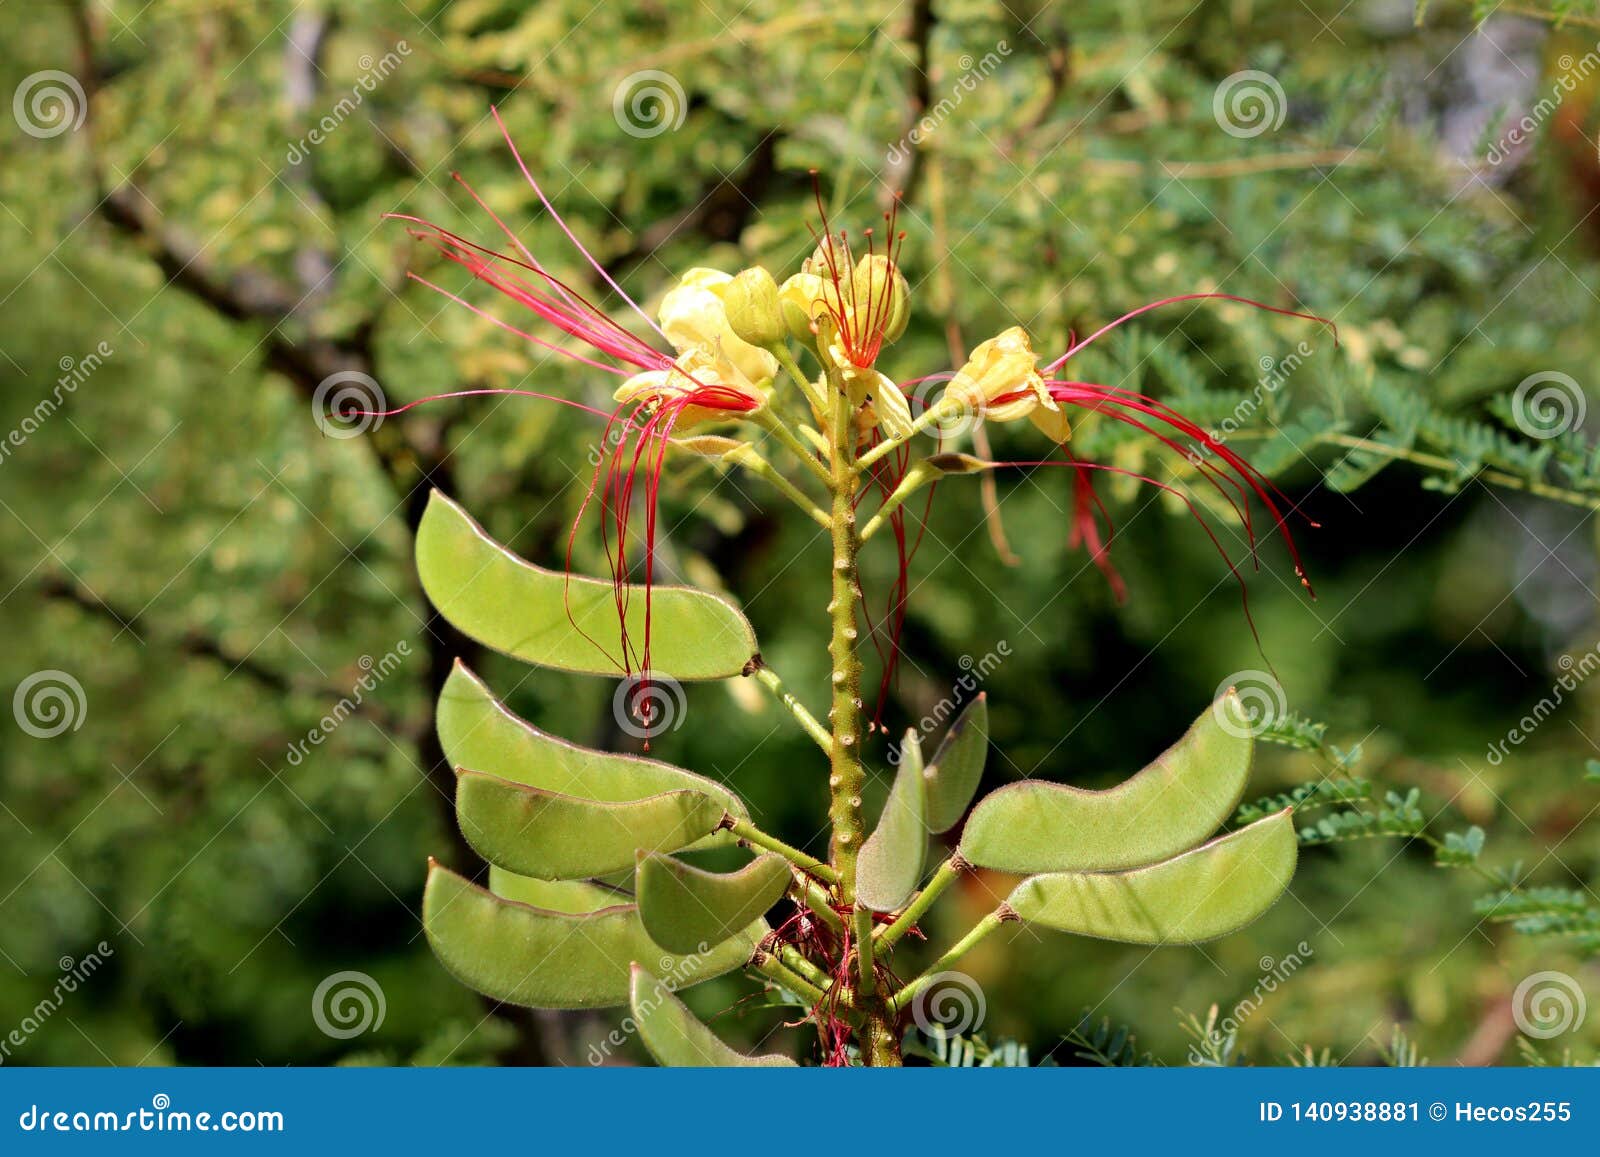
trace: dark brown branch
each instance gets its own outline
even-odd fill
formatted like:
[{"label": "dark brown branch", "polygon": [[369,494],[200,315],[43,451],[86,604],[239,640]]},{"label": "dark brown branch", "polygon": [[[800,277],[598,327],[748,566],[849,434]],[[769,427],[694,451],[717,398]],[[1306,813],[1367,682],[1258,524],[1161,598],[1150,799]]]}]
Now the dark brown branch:
[{"label": "dark brown branch", "polygon": [[720,177],[704,189],[691,207],[679,213],[656,222],[640,231],[632,245],[606,263],[607,272],[613,276],[648,261],[666,244],[686,234],[693,234],[711,243],[736,243],[778,177],[777,148],[784,135],[781,130],[771,129],[765,133],[737,173]]},{"label": "dark brown branch", "polygon": [[[191,657],[216,663],[227,668],[230,675],[238,673],[278,695],[301,695],[338,700],[348,697],[350,691],[320,682],[294,678],[266,664],[249,654],[241,654],[226,647],[221,641],[194,628],[170,636],[153,633],[140,615],[119,607],[70,579],[53,573],[40,580],[39,591],[44,598],[71,604],[89,616],[105,620],[144,643],[165,647]],[[390,711],[370,701],[364,701],[354,706],[353,713],[367,717],[386,731],[404,736],[404,728]]]}]

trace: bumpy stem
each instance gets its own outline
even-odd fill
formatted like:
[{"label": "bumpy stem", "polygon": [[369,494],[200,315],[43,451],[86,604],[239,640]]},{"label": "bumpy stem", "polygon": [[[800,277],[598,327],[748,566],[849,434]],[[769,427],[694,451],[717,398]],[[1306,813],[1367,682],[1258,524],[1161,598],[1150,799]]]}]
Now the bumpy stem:
[{"label": "bumpy stem", "polygon": [[[855,413],[843,383],[830,376],[833,393],[830,416],[832,578],[829,611],[831,624],[832,704],[830,715],[833,739],[830,755],[830,817],[833,828],[833,862],[839,873],[839,897],[846,907],[856,904],[856,864],[865,836],[861,797],[864,775],[860,754],[862,742],[861,664],[858,653],[857,607],[861,597],[857,560],[860,542],[853,497],[857,486]],[[866,1014],[864,1056],[871,1065],[899,1064],[898,1034],[885,997],[877,992],[870,913],[862,909],[851,920],[857,957],[857,1005]]]}]

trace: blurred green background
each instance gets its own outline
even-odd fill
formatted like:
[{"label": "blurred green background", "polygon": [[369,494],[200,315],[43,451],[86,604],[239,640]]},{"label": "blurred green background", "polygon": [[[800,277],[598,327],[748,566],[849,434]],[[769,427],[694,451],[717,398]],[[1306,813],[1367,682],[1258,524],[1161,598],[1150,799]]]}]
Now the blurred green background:
[{"label": "blurred green background", "polygon": [[[1595,995],[1594,928],[1525,937],[1477,910],[1497,871],[1595,901],[1598,701],[1580,684],[1502,760],[1488,753],[1599,642],[1594,475],[1581,423],[1552,441],[1518,430],[1517,386],[1537,374],[1577,408],[1600,354],[1594,5],[1495,15],[1436,0],[1419,24],[1411,4],[892,2],[223,2],[0,5],[1,78],[15,101],[0,131],[0,562],[3,692],[65,687],[66,728],[15,709],[0,731],[0,1035],[21,1026],[6,1062],[47,1064],[583,1063],[623,1013],[545,1014],[489,1006],[443,973],[416,919],[426,856],[469,868],[428,720],[433,689],[460,653],[525,717],[572,740],[624,749],[607,682],[533,672],[479,653],[430,615],[410,563],[410,532],[430,485],[447,490],[527,558],[559,565],[599,432],[584,416],[529,399],[487,398],[427,405],[350,438],[324,432],[316,392],[332,373],[366,373],[392,405],[459,388],[532,388],[605,405],[610,387],[405,279],[412,268],[488,306],[381,215],[408,211],[494,245],[493,224],[448,177],[458,169],[551,268],[602,296],[595,277],[539,208],[487,114],[492,103],[575,231],[636,297],[651,303],[688,266],[793,268],[809,247],[813,168],[842,225],[872,225],[886,187],[904,188],[914,322],[885,361],[902,378],[949,369],[952,352],[1021,322],[1046,351],[1158,296],[1217,289],[1336,318],[1342,349],[1318,327],[1230,306],[1179,307],[1141,319],[1073,363],[1088,379],[1143,389],[1212,424],[1256,398],[1232,444],[1267,467],[1317,528],[1298,531],[1320,599],[1305,599],[1276,541],[1249,580],[1258,651],[1233,582],[1199,527],[1148,491],[1104,486],[1127,603],[1067,544],[1072,496],[1065,470],[1001,476],[991,523],[976,482],[941,486],[912,581],[904,667],[884,711],[892,732],[919,719],[1002,640],[1010,653],[985,681],[994,725],[989,786],[1031,775],[1104,786],[1161,751],[1237,673],[1274,669],[1295,712],[1328,725],[1323,746],[1263,745],[1253,792],[1314,783],[1359,745],[1358,774],[1416,800],[1433,838],[1482,828],[1481,871],[1440,869],[1427,842],[1377,836],[1307,850],[1290,897],[1249,930],[1202,949],[1153,951],[1053,937],[985,947],[967,963],[988,998],[984,1035],[1080,1064],[1079,1021],[1129,1026],[1156,1060],[1185,1063],[1185,1015],[1230,1008],[1303,941],[1310,955],[1241,1025],[1231,1059],[1274,1064],[1306,1051],[1351,1064],[1390,1058],[1395,1025],[1434,1063],[1530,1060],[1512,1008],[1517,984],[1546,970]],[[746,606],[771,664],[813,705],[824,698],[825,553],[814,527],[744,479],[685,462],[663,483],[662,564],[674,578],[729,590]],[[731,779],[769,829],[820,851],[826,772],[786,714],[739,682],[690,687],[682,725],[657,741],[661,757]],[[383,1021],[347,1038],[318,1027],[318,986],[342,971],[364,972],[383,994]],[[780,1020],[729,979],[690,994],[726,1037],[752,1044]],[[1146,442],[1087,424],[1079,448],[1102,461],[1171,472]],[[1600,1007],[1534,1048],[1544,1060],[1590,1060],[1600,1040]],[[399,666],[336,728],[320,722],[386,654]],[[105,959],[46,1017],[38,1005],[90,955]],[[1031,433],[994,429],[997,454],[1042,457]],[[928,929],[937,944],[982,909],[978,894]],[[879,547],[865,569],[882,593],[894,559]],[[597,571],[598,543],[586,532],[575,562]]]}]

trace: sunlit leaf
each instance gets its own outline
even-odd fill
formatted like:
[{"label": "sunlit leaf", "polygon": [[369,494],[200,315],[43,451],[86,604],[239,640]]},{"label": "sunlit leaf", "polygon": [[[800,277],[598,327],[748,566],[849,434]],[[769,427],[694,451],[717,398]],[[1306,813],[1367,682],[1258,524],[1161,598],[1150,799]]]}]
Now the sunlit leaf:
[{"label": "sunlit leaf", "polygon": [[743,929],[766,912],[784,893],[792,876],[782,856],[764,854],[734,873],[710,873],[663,854],[645,854],[639,858],[637,872],[637,901],[646,930],[658,945],[676,952],[692,952],[717,943]]},{"label": "sunlit leaf", "polygon": [[1009,872],[1108,871],[1158,862],[1196,845],[1216,830],[1232,812],[1242,795],[1252,763],[1253,743],[1237,694],[1230,692],[1200,716],[1180,740],[1148,766],[1112,789],[1094,791],[1035,780],[1012,784],[987,795],[973,810],[962,833],[960,852],[970,863]]},{"label": "sunlit leaf", "polygon": [[796,1063],[789,1058],[775,1054],[747,1056],[726,1045],[675,996],[673,991],[637,963],[631,969],[630,1007],[641,1038],[650,1053],[661,1065],[675,1067],[792,1067]]},{"label": "sunlit leaf", "polygon": [[645,960],[680,989],[743,966],[767,930],[761,921],[705,953],[685,956],[663,953],[646,934],[635,906],[621,905],[579,915],[558,913],[504,900],[432,862],[423,900],[423,925],[436,955],[452,974],[475,990],[507,1003],[540,1008],[589,1008],[622,1005],[628,1002],[631,962]]},{"label": "sunlit leaf", "polygon": [[876,828],[861,847],[857,864],[857,896],[861,903],[876,911],[890,911],[902,906],[921,881],[929,832],[925,820],[924,769],[920,744],[914,730],[908,730],[902,740],[896,777]]},{"label": "sunlit leaf", "polygon": [[[544,569],[524,561],[493,540],[460,506],[434,490],[417,532],[415,554],[422,586],[442,615],[469,637],[525,662],[571,671],[617,676],[623,672],[622,636],[613,583]],[[678,679],[707,679],[739,675],[757,650],[754,632],[745,618],[727,599],[688,587],[656,586],[650,598],[652,665],[656,673]],[[628,637],[637,642],[645,637],[646,598],[643,588],[636,588],[627,602]]]},{"label": "sunlit leaf", "polygon": [[1113,873],[1058,873],[1033,877],[1019,884],[1008,899],[1010,906],[1024,922],[1091,937],[1140,944],[1196,943],[1225,935],[1251,923],[1279,898],[1293,875],[1298,847],[1290,812],[1286,811],[1159,864]]},{"label": "sunlit leaf", "polygon": [[551,879],[579,879],[624,869],[633,863],[638,850],[677,851],[714,832],[725,813],[722,802],[697,791],[672,791],[629,801],[595,801],[535,788],[471,770],[458,772],[456,799],[458,824],[468,843],[487,860],[522,875]]}]

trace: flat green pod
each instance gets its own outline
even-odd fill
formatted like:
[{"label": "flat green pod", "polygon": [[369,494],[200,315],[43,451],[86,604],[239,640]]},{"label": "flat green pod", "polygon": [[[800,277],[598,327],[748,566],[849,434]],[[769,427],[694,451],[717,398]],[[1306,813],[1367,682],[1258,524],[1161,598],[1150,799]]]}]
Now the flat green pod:
[{"label": "flat green pod", "polygon": [[625,892],[611,888],[600,882],[585,880],[547,880],[518,875],[491,863],[489,870],[489,890],[500,898],[560,913],[581,914],[632,902],[632,896]]},{"label": "flat green pod", "polygon": [[1282,812],[1164,862],[1118,873],[1064,873],[1036,876],[1019,884],[1007,901],[1023,922],[1101,939],[1148,945],[1197,943],[1226,935],[1253,922],[1282,895],[1294,873],[1298,844],[1289,808]]},{"label": "flat green pod", "polygon": [[591,749],[551,736],[510,712],[475,674],[458,660],[439,695],[435,722],[442,747],[452,766],[463,767],[535,788],[591,800],[623,802],[677,790],[693,790],[718,800],[727,811],[742,819],[748,814],[742,801],[721,783],[660,761]]},{"label": "flat green pod", "polygon": [[950,727],[923,773],[926,804],[926,820],[930,833],[943,833],[956,825],[970,804],[979,784],[985,767],[988,743],[988,727],[986,693],[980,693],[962,712]]},{"label": "flat green pod", "polygon": [[659,1064],[669,1067],[795,1067],[795,1062],[787,1057],[774,1054],[750,1056],[738,1052],[723,1042],[664,984],[635,962],[631,970],[630,1007],[642,1042]]},{"label": "flat green pod", "polygon": [[902,740],[896,777],[875,830],[861,846],[857,860],[856,893],[859,901],[876,912],[894,911],[906,902],[922,879],[929,833],[925,818],[924,769],[920,744],[914,730],[908,730]]},{"label": "flat green pod", "polygon": [[960,854],[971,864],[1019,874],[1074,871],[1110,871],[1159,862],[1193,847],[1215,831],[1233,812],[1243,794],[1250,772],[1254,742],[1237,695],[1231,691],[1198,718],[1179,741],[1145,768],[1114,788],[1098,791],[1039,781],[1016,783],[993,791],[974,808],[961,835]]},{"label": "flat green pod", "polygon": [[[435,489],[416,532],[415,559],[423,588],[440,613],[467,636],[527,663],[569,671],[615,676],[622,670],[624,651],[614,585],[608,580],[569,575],[535,566],[500,545],[460,506]],[[656,674],[682,680],[711,679],[739,675],[758,648],[752,627],[732,602],[713,594],[683,586],[655,586],[650,593],[651,661]],[[626,614],[629,639],[645,638],[646,596],[642,587],[632,590]]]},{"label": "flat green pod", "polygon": [[643,925],[655,943],[672,952],[692,952],[718,943],[759,919],[784,894],[792,877],[786,859],[774,854],[760,856],[733,873],[716,873],[697,868],[667,855],[640,852],[637,869],[637,900]]},{"label": "flat green pod", "polygon": [[423,924],[432,949],[448,971],[464,984],[495,999],[522,1006],[553,1009],[622,1006],[629,1001],[631,963],[646,959],[680,989],[744,966],[767,929],[761,921],[703,954],[666,955],[648,938],[634,905],[618,905],[583,914],[557,913],[505,900],[431,861],[423,902]]},{"label": "flat green pod", "polygon": [[456,808],[459,827],[468,844],[488,861],[524,876],[572,880],[623,870],[633,864],[638,850],[677,851],[714,832],[725,813],[722,802],[697,791],[677,790],[628,801],[595,801],[536,788],[464,768],[457,775]]}]

